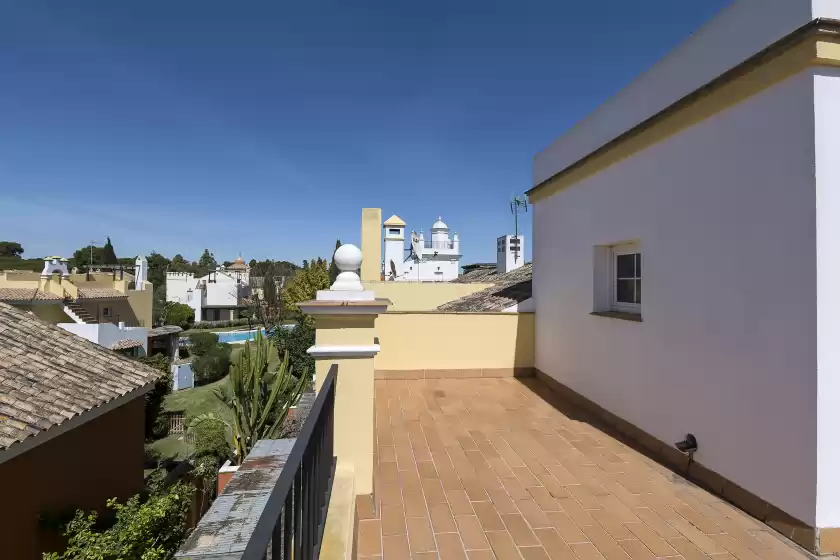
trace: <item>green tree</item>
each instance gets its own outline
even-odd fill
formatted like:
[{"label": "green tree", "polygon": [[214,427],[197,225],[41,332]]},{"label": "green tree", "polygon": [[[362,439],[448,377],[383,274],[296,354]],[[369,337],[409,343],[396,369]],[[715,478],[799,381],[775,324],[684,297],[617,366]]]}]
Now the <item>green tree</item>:
[{"label": "green tree", "polygon": [[163,409],[164,398],[172,391],[172,378],[169,358],[165,355],[159,354],[157,355],[138,358],[139,361],[160,371],[161,375],[155,384],[154,388],[145,395],[145,432],[147,440],[160,439],[167,435],[169,426],[168,417]]},{"label": "green tree", "polygon": [[106,239],[106,243],[103,248],[102,253],[103,264],[112,265],[117,264],[118,260],[109,236]]},{"label": "green tree", "polygon": [[153,323],[157,326],[164,324],[167,308],[170,304],[166,300],[166,285],[155,285],[153,292]]},{"label": "green tree", "polygon": [[211,271],[217,269],[217,263],[212,253],[210,253],[208,249],[205,249],[198,262],[198,267],[207,271]]},{"label": "green tree", "polygon": [[290,363],[295,371],[303,371],[314,372],[315,362],[311,355],[306,351],[315,345],[315,329],[310,320],[300,320],[292,328],[284,327],[276,328],[273,332],[273,338],[281,355],[288,353]]},{"label": "green tree", "polygon": [[250,268],[252,269],[256,266],[258,261],[256,259],[252,258],[248,263]]},{"label": "green tree", "polygon": [[188,272],[191,266],[190,262],[185,259],[181,254],[176,254],[172,259],[171,264],[170,262],[169,270],[173,272]]},{"label": "green tree", "polygon": [[194,490],[186,483],[178,483],[166,489],[152,494],[144,503],[138,495],[131,498],[123,505],[115,499],[108,500],[107,507],[115,512],[115,523],[104,530],[99,527],[100,523],[96,512],[85,513],[79,510],[63,532],[69,541],[64,553],[48,553],[43,556],[44,560],[167,560],[174,556],[184,539],[186,532],[186,522]]},{"label": "green tree", "polygon": [[94,266],[98,264],[103,264],[103,248],[92,245],[88,245],[79,249],[74,252],[73,256],[70,260],[69,264],[71,268],[75,267],[81,269],[86,269],[91,266]]},{"label": "green tree", "polygon": [[[334,257],[335,251],[334,252],[329,267],[329,280],[331,286],[335,282],[338,275],[340,271],[335,263]],[[335,248],[336,252],[341,245],[340,239],[337,239]]]},{"label": "green tree", "polygon": [[233,416],[233,436],[236,453],[236,459],[240,465],[256,442],[261,439],[276,439],[288,414],[289,407],[298,401],[306,386],[308,371],[302,371],[299,378],[295,378],[287,353],[276,372],[268,372],[269,360],[275,351],[273,342],[258,331],[255,343],[246,342],[245,349],[239,353],[239,362],[233,366],[229,379],[227,390],[216,389],[215,396],[228,407]]},{"label": "green tree", "polygon": [[162,317],[165,324],[176,325],[185,330],[191,327],[195,320],[195,310],[188,305],[176,302],[168,302]]},{"label": "green tree", "polygon": [[200,385],[212,382],[222,378],[229,372],[230,366],[231,345],[218,342],[218,336],[214,333],[194,333],[189,336],[190,342],[190,352],[194,357],[192,363],[192,368],[194,372],[196,385]]},{"label": "green tree", "polygon": [[315,298],[318,290],[325,290],[330,288],[330,279],[325,260],[318,258],[309,263],[304,260],[304,268],[298,270],[292,281],[283,291],[283,301],[288,311],[300,314],[300,310],[297,304],[304,301],[310,300]]},{"label": "green tree", "polygon": [[20,243],[9,241],[0,241],[0,257],[5,257],[20,258],[24,252],[23,248]]},{"label": "green tree", "polygon": [[[165,287],[166,273],[170,264],[169,259],[154,251],[153,251],[147,256],[148,268],[148,280],[156,287]],[[164,290],[164,301],[165,299],[165,288]]]}]

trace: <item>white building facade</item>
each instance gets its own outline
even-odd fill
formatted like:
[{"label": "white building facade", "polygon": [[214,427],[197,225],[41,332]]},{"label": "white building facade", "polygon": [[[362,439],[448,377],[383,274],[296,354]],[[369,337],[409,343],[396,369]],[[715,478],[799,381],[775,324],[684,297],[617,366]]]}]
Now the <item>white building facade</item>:
[{"label": "white building facade", "polygon": [[[534,188],[528,193],[534,206],[533,296],[536,306],[536,366],[541,372],[668,445],[692,433],[699,444],[693,460],[817,531],[812,548],[819,548],[820,535],[840,527],[840,448],[834,439],[840,420],[840,294],[836,287],[840,263],[840,42],[832,37],[840,31],[838,21],[809,22],[819,17],[840,19],[840,2],[800,0],[738,0],[650,70],[534,159]],[[768,55],[749,59],[769,46]]]},{"label": "white building facade", "polygon": [[195,312],[195,322],[208,321],[231,320],[239,318],[239,311],[246,306],[244,301],[251,296],[250,277],[250,268],[240,256],[230,267],[219,266],[217,270],[197,279],[193,273],[167,272],[166,278],[166,300],[189,305]]},{"label": "white building facade", "polygon": [[430,231],[430,237],[426,239],[422,230],[418,233],[412,231],[407,255],[405,237],[406,223],[395,215],[384,222],[384,269],[383,274],[386,281],[429,282],[446,282],[456,279],[460,272],[460,241],[457,231],[450,238],[449,229],[440,216],[433,224]]}]

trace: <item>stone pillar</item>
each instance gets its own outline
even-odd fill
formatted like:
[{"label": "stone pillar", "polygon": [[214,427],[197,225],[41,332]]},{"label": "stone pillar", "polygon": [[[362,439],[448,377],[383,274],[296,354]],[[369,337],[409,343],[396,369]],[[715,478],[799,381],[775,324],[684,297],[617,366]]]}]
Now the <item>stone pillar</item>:
[{"label": "stone pillar", "polygon": [[373,490],[374,418],[374,357],[380,351],[374,328],[376,317],[387,309],[390,301],[376,298],[374,292],[364,290],[357,272],[362,265],[362,252],[353,245],[343,245],[335,252],[334,261],[341,272],[329,290],[319,291],[315,300],[299,303],[300,310],[316,319],[316,344],[307,351],[316,359],[315,380],[316,390],[320,391],[329,370],[333,364],[339,366],[336,381],[334,450],[338,461],[353,464],[356,495],[371,494]]}]

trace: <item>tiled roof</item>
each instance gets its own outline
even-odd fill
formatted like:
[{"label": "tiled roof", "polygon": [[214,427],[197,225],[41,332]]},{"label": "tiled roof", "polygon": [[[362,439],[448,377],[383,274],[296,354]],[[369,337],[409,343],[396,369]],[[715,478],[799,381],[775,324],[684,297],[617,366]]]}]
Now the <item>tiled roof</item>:
[{"label": "tiled roof", "polygon": [[438,307],[438,311],[458,311],[465,312],[488,311],[502,311],[506,308],[530,298],[532,294],[532,264],[527,264],[506,274],[497,274],[492,277],[494,285],[483,290],[446,303]]},{"label": "tiled roof", "polygon": [[7,302],[22,302],[35,300],[38,301],[59,301],[62,299],[57,295],[37,289],[29,288],[0,288],[0,301]]},{"label": "tiled roof", "polygon": [[115,289],[109,288],[78,288],[79,295],[79,299],[102,299],[127,298],[126,294]]},{"label": "tiled roof", "polygon": [[496,277],[500,276],[495,264],[483,264],[471,266],[469,270],[465,269],[464,273],[450,282],[453,283],[493,283]]},{"label": "tiled roof", "polygon": [[143,346],[143,343],[137,340],[131,339],[123,339],[116,342],[110,346],[110,350],[121,350],[134,348]]},{"label": "tiled roof", "polygon": [[6,304],[0,303],[0,449],[5,449],[16,443],[54,427],[68,420],[153,382],[159,377],[160,372],[139,362],[121,356]]},{"label": "tiled roof", "polygon": [[180,333],[184,330],[176,325],[164,325],[148,330],[148,336],[149,338]]}]

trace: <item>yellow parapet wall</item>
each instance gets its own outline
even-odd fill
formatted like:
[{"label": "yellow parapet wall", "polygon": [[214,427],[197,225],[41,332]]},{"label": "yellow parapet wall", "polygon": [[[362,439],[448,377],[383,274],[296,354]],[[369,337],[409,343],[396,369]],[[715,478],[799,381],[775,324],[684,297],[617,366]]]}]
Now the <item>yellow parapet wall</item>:
[{"label": "yellow parapet wall", "polygon": [[467,377],[525,375],[530,374],[534,365],[534,336],[535,322],[533,313],[499,313],[389,312],[377,317],[375,328],[381,350],[373,363],[380,378],[409,377]]},{"label": "yellow parapet wall", "polygon": [[462,284],[442,282],[363,282],[365,289],[375,291],[376,297],[390,300],[393,304],[389,307],[389,311],[432,311],[442,304],[482,290],[493,285],[488,283],[466,283]]}]

